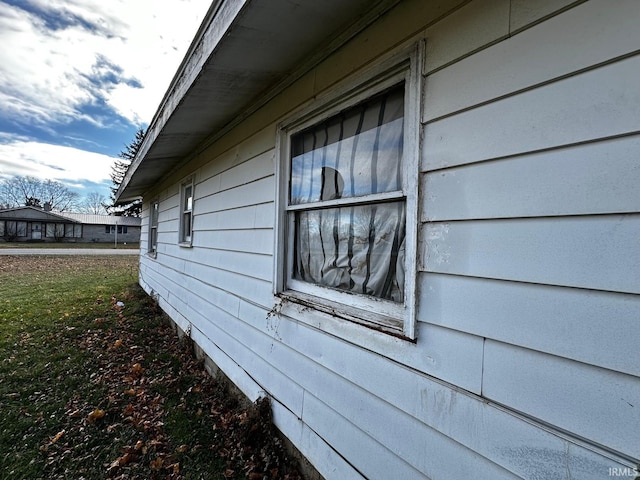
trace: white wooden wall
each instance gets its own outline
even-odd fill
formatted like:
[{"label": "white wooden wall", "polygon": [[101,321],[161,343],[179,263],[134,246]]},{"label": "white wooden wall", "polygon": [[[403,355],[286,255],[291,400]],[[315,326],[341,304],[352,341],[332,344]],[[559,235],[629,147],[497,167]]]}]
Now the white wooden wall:
[{"label": "white wooden wall", "polygon": [[[145,199],[160,198],[157,259],[141,258],[141,283],[184,330],[191,324],[193,339],[252,400],[265,393],[273,397],[275,422],[327,479],[465,478],[598,479],[608,477],[609,469],[630,466],[640,457],[640,322],[640,42],[640,3],[634,0],[572,2],[560,0],[490,0],[425,2],[407,0],[315,70],[312,85],[319,91],[402,41],[422,34],[427,39],[422,170],[418,334],[416,345],[390,337],[379,352],[361,348],[291,318],[266,315],[273,307],[275,115],[247,122],[250,135],[175,176]],[[193,248],[178,247],[178,187],[181,177],[196,171]],[[274,100],[274,111],[282,113],[309,99],[295,90]],[[143,219],[142,250],[146,249],[148,221]]]}]

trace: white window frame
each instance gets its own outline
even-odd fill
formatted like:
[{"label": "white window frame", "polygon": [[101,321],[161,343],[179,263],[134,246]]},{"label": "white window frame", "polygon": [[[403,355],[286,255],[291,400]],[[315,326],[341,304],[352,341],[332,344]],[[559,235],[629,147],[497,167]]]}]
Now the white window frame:
[{"label": "white window frame", "polygon": [[[179,220],[179,245],[183,247],[191,247],[193,244],[193,233],[194,213],[193,215],[195,200],[195,180],[193,175],[181,183],[180,187]],[[191,188],[191,209],[185,200],[185,193],[188,188]],[[186,231],[184,223],[184,219],[185,215],[189,215],[190,219],[189,231]]]},{"label": "white window frame", "polygon": [[[422,98],[422,58],[424,54],[424,42],[419,42],[346,81],[324,95],[319,95],[311,105],[296,113],[279,125],[276,149],[278,165],[276,169],[278,190],[277,198],[276,247],[274,262],[274,293],[283,305],[289,303],[298,304],[296,318],[340,336],[356,338],[362,334],[352,327],[357,325],[409,340],[416,340],[416,296],[419,207],[418,202]],[[401,197],[406,203],[406,227],[404,303],[398,303],[320,286],[292,278],[293,266],[294,212],[301,207],[289,204],[291,156],[290,152],[292,136],[309,127],[319,124],[346,109],[357,105],[386,90],[404,82],[404,121],[402,191]],[[397,193],[371,195],[378,200],[398,197]],[[336,206],[345,202],[342,198],[323,203],[335,202]]]},{"label": "white window frame", "polygon": [[[158,199],[150,201],[149,214],[148,241],[147,246],[147,255],[154,258],[157,256],[158,233],[159,215],[159,209],[160,203]],[[153,214],[155,209],[155,215]]]}]

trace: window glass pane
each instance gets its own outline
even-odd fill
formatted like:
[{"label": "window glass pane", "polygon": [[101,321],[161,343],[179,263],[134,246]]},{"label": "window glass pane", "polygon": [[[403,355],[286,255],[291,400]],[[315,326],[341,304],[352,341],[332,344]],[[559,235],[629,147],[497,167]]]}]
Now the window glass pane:
[{"label": "window glass pane", "polygon": [[157,239],[157,230],[155,227],[150,230],[149,250],[150,252],[154,252],[156,251]]},{"label": "window glass pane", "polygon": [[189,240],[191,235],[191,213],[188,212],[183,214],[183,240]]},{"label": "window glass pane", "polygon": [[148,251],[152,253],[156,253],[157,241],[157,229],[158,219],[159,203],[156,201],[151,204],[149,232],[149,242]]},{"label": "window glass pane", "polygon": [[65,233],[65,229],[64,224],[55,224],[55,237],[58,238],[63,238]]},{"label": "window glass pane", "polygon": [[159,203],[155,202],[151,204],[150,213],[150,226],[152,226],[157,225],[158,217],[158,204]]},{"label": "window glass pane", "polygon": [[77,238],[81,238],[82,236],[82,226],[80,225],[75,225],[74,228],[74,237]]},{"label": "window glass pane", "polygon": [[4,221],[0,221],[0,236],[4,236],[5,234],[5,223]]},{"label": "window glass pane", "polygon": [[187,211],[191,211],[192,209],[192,204],[193,200],[192,195],[192,191],[193,189],[191,185],[185,187],[184,204],[184,210]]},{"label": "window glass pane", "polygon": [[297,204],[401,190],[401,163],[403,147],[404,86],[400,86],[341,113],[292,137],[292,145],[290,204]]},{"label": "window glass pane", "polygon": [[405,202],[390,202],[386,203],[295,212],[295,225],[294,278],[311,283],[399,302],[404,300]]},{"label": "window glass pane", "polygon": [[55,229],[55,224],[49,223],[47,223],[46,226],[46,237],[54,237]]}]

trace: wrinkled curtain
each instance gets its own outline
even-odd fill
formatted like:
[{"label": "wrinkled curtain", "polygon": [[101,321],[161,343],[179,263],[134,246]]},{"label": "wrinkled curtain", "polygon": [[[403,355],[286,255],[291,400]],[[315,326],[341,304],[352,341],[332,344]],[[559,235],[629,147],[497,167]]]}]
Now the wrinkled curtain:
[{"label": "wrinkled curtain", "polygon": [[[386,92],[298,134],[292,138],[292,155],[290,204],[299,205],[343,198],[354,198],[380,193],[402,191],[401,177],[403,141],[404,86]],[[401,200],[326,208],[319,204],[295,213],[295,227],[294,278],[312,283],[399,302],[403,300],[405,223],[405,201]]]},{"label": "wrinkled curtain", "polygon": [[381,203],[380,204],[344,207],[330,209],[299,212],[296,216],[296,236],[295,243],[296,253],[295,278],[312,283],[399,302],[403,300],[405,243],[405,202]]}]

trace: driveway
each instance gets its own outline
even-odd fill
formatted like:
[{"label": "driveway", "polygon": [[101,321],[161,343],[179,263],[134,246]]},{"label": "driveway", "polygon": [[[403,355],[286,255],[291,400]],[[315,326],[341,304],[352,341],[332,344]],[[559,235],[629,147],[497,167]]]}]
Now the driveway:
[{"label": "driveway", "polygon": [[139,255],[141,250],[137,249],[88,249],[66,248],[0,248],[0,256],[5,255],[97,255]]}]

